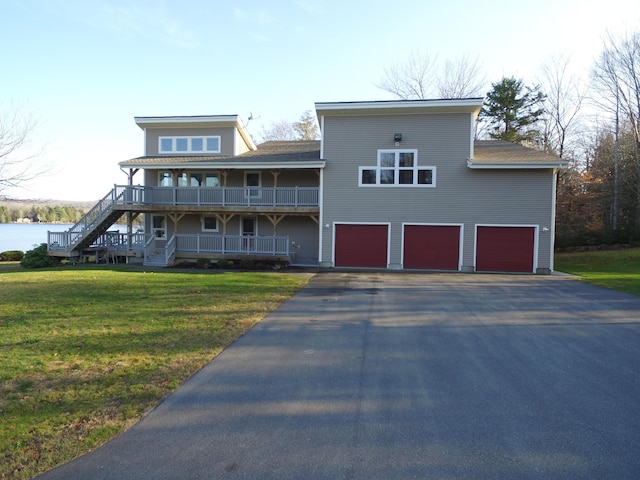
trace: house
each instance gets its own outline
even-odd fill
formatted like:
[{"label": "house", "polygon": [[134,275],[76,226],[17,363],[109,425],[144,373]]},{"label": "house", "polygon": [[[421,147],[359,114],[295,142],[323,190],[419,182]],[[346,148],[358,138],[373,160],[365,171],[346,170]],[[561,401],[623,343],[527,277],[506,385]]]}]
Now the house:
[{"label": "house", "polygon": [[[145,155],[118,164],[128,172],[128,184],[115,187],[82,221],[67,232],[49,233],[49,254],[60,256],[80,255],[92,249],[107,249],[112,255],[151,265],[169,265],[184,259],[247,258],[326,267],[351,267],[461,271],[496,271],[550,273],[553,265],[556,171],[565,165],[560,159],[522,146],[498,141],[474,141],[474,129],[482,98],[444,100],[352,102],[320,102],[315,105],[321,132],[321,141],[269,142],[256,146],[238,115],[173,117],[135,117],[135,122],[144,132]],[[124,214],[129,225],[128,232],[108,235],[108,228]],[[145,231],[133,234],[130,222],[141,213],[145,213]]]}]

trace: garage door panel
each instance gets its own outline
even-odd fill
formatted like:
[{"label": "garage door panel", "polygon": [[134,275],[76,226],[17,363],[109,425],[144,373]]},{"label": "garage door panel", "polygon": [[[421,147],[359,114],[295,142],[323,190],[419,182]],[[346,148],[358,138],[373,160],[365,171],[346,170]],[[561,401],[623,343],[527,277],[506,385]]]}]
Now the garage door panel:
[{"label": "garage door panel", "polygon": [[460,226],[426,225],[405,225],[404,230],[404,268],[413,268],[447,270],[458,270],[460,254]]},{"label": "garage door panel", "polygon": [[365,267],[387,268],[388,236],[388,225],[380,225],[344,224],[337,224],[335,234],[335,266],[342,266]]},{"label": "garage door panel", "polygon": [[535,227],[496,227],[479,226],[477,230],[476,249],[476,271],[532,272],[533,272],[534,266]]}]

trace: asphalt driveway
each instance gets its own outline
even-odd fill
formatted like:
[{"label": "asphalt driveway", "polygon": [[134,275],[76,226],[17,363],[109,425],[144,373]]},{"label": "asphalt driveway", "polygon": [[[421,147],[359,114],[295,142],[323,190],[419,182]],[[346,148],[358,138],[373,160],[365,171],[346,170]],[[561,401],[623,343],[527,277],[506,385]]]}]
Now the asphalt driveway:
[{"label": "asphalt driveway", "polygon": [[351,479],[531,479],[640,478],[640,298],[593,287],[564,277],[544,276],[332,272],[317,274],[306,287],[219,356],[126,433],[93,452],[48,473],[42,479]]}]

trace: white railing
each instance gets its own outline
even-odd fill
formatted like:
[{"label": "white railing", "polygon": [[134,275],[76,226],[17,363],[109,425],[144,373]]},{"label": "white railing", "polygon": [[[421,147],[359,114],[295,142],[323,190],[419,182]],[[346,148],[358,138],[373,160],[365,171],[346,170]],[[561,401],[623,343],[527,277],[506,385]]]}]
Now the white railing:
[{"label": "white railing", "polygon": [[254,236],[232,235],[197,235],[179,234],[175,236],[177,240],[176,252],[180,253],[215,254],[275,255],[282,256],[289,256],[289,236]]},{"label": "white railing", "polygon": [[96,239],[92,244],[93,247],[105,248],[111,250],[120,250],[124,249],[141,250],[144,248],[146,242],[145,233],[132,233],[129,241],[129,233],[121,233],[117,231],[107,231]]},{"label": "white railing", "polygon": [[313,207],[319,206],[319,187],[151,187],[139,186],[115,186],[114,195],[120,205],[165,205],[173,206],[182,205],[205,206],[244,206]]},{"label": "white railing", "polygon": [[168,241],[164,251],[165,255],[165,265],[169,265],[174,257],[175,256],[177,243],[176,235],[174,234],[169,241]]},{"label": "white railing", "polygon": [[75,224],[71,228],[64,232],[48,232],[48,250],[63,251],[69,250],[76,246],[80,241],[88,235],[104,220],[110,215],[113,210],[113,205],[122,201],[120,197],[124,192],[114,188],[106,195]]}]

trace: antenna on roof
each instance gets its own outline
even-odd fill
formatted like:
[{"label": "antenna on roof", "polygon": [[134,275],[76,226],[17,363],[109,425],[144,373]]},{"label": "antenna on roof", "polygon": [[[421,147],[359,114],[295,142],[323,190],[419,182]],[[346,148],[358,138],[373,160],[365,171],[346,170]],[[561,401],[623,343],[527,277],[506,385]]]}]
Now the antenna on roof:
[{"label": "antenna on roof", "polygon": [[247,124],[246,124],[247,126],[249,122],[253,120],[257,120],[261,118],[262,117],[254,117],[253,113],[251,111],[250,114],[247,120]]}]

